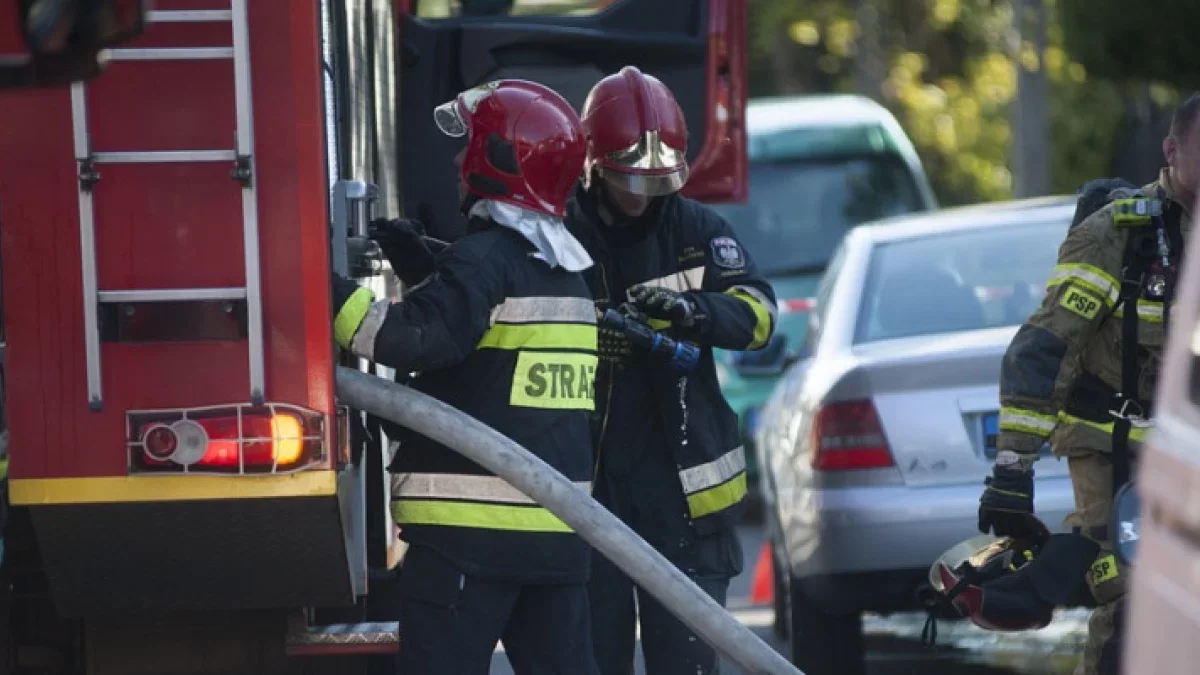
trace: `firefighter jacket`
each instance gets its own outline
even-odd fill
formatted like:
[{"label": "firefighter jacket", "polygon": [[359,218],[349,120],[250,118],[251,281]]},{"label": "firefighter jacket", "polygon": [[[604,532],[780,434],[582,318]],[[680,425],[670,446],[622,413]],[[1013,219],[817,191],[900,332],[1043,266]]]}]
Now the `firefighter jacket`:
[{"label": "firefighter jacket", "polygon": [[[1112,451],[1114,393],[1122,389],[1122,318],[1131,308],[1118,301],[1129,238],[1154,227],[1148,218],[1131,218],[1122,212],[1128,202],[1112,201],[1071,229],[1060,247],[1057,264],[1049,280],[1042,305],[1017,332],[1003,359],[1000,384],[1001,402],[998,447],[1034,457],[1048,439],[1057,455],[1066,456],[1083,451]],[[1136,405],[1128,410],[1149,416],[1164,342],[1164,307],[1161,298],[1149,291],[1149,282],[1136,300],[1138,377]],[[1138,195],[1113,194],[1118,198],[1154,198],[1161,185],[1163,220],[1175,218],[1185,242],[1190,230],[1190,205],[1177,203],[1164,168],[1159,181],[1145,186]],[[1147,430],[1135,425],[1130,434],[1130,449],[1137,449]],[[1174,247],[1170,264],[1177,269],[1182,246]]]},{"label": "firefighter jacket", "polygon": [[635,224],[618,229],[602,224],[593,195],[579,187],[568,209],[568,226],[587,249],[596,264],[585,272],[600,311],[630,301],[629,289],[639,283],[689,293],[706,319],[694,330],[683,330],[652,320],[652,327],[701,346],[699,365],[684,378],[674,374],[665,363],[641,355],[628,365],[603,360],[597,378],[597,409],[593,426],[600,471],[605,463],[619,462],[618,454],[657,451],[669,452],[677,469],[679,482],[670,489],[683,491],[690,519],[702,533],[735,524],[746,490],[746,460],[737,418],[723,396],[717,378],[712,349],[751,350],[765,347],[774,330],[777,310],[775,295],[725,221],[713,211],[692,200],[675,195],[658,199]]},{"label": "firefighter jacket", "polygon": [[[369,291],[360,288],[343,304],[334,324],[337,341],[359,356],[396,369],[399,374],[420,371],[411,386],[458,409],[526,448],[587,491],[592,463],[589,416],[594,407],[597,334],[594,306],[583,275],[552,267],[534,256],[534,247],[516,231],[492,225],[463,237],[439,255],[435,272],[398,303],[374,302]],[[502,479],[429,438],[404,429],[393,464],[392,514],[406,542],[436,549],[472,576],[519,583],[581,583],[587,580],[590,549],[566,524]]]}]

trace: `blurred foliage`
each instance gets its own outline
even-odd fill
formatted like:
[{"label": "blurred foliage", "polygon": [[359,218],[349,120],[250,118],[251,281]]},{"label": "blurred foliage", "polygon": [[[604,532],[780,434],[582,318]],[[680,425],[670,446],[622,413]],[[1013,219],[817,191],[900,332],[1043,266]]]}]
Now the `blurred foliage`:
[{"label": "blurred foliage", "polygon": [[1087,67],[1095,75],[1117,81],[1157,81],[1183,88],[1196,89],[1200,85],[1200,51],[1195,48],[1196,36],[1200,34],[1200,0],[1174,0],[1153,3],[1153,12],[1124,0],[1058,0],[1063,28],[1067,36],[1066,45],[1072,56]]},{"label": "blurred foliage", "polygon": [[[881,102],[895,114],[917,148],[943,205],[1010,198],[1013,182],[1009,167],[1011,143],[1011,108],[1016,96],[1018,67],[1047,73],[1050,83],[1051,188],[1054,193],[1072,193],[1083,181],[1109,173],[1124,105],[1120,86],[1091,76],[1086,68],[1067,54],[1057,4],[1074,0],[1044,0],[1050,17],[1046,48],[1040,56],[1031,42],[1018,40],[1013,30],[1014,1],[1008,0],[750,0],[751,95],[859,91]],[[883,58],[882,71],[865,87],[858,59],[872,47]],[[859,22],[874,11],[876,35],[864,36]],[[1039,0],[1026,0],[1034,8]]]}]

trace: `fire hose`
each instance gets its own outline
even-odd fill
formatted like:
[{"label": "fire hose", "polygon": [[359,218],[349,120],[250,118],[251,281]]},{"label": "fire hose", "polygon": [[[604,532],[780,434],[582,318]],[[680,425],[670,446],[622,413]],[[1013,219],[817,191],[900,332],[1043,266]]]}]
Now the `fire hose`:
[{"label": "fire hose", "polygon": [[413,430],[452,449],[499,476],[553,513],[636,582],[700,637],[748,673],[755,675],[804,675],[737,620],[677,568],[615,516],[553,468],[504,435],[444,403],[412,389],[359,371],[339,366],[337,370],[337,389],[340,402]]}]

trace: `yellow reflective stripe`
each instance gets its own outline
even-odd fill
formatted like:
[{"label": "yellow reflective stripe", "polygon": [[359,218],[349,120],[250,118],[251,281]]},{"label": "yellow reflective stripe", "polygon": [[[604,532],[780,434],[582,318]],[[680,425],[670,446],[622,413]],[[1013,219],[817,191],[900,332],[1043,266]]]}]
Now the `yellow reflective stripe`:
[{"label": "yellow reflective stripe", "polygon": [[543,507],[463,502],[400,499],[392,502],[391,509],[393,518],[398,525],[429,525],[511,531],[569,533],[573,530],[550,512]]},{"label": "yellow reflective stripe", "polygon": [[699,518],[728,508],[740,502],[747,493],[747,479],[744,471],[728,482],[687,496],[689,511],[692,518]]},{"label": "yellow reflective stripe", "polygon": [[756,319],[752,339],[747,349],[752,350],[761,348],[767,344],[771,333],[771,316],[767,306],[758,299],[740,288],[732,288],[725,293],[748,304],[752,310]]},{"label": "yellow reflective stripe", "polygon": [[1031,434],[1044,437],[1053,432],[1057,422],[1057,416],[1044,414],[1034,411],[1011,407],[1002,407],[1000,411],[999,428],[1003,431],[1013,431]]},{"label": "yellow reflective stripe", "polygon": [[374,297],[373,293],[365,287],[359,287],[346,301],[339,309],[334,321],[334,336],[337,344],[346,349],[350,347],[355,334],[370,310]]},{"label": "yellow reflective stripe", "polygon": [[[1061,423],[1076,424],[1090,427],[1109,435],[1113,434],[1114,423],[1109,423],[1103,424],[1080,418],[1064,413],[1059,413],[1059,419]],[[1145,439],[1149,429],[1144,427],[1133,426],[1130,431],[1129,438],[1133,440],[1141,441]]]},{"label": "yellow reflective stripe", "polygon": [[[1137,311],[1139,319],[1151,323],[1162,323],[1163,319],[1164,310],[1162,302],[1144,300],[1138,299]],[[1114,316],[1118,318],[1123,318],[1124,314],[1124,308],[1123,306],[1114,311]]]},{"label": "yellow reflective stripe", "polygon": [[1099,268],[1092,265],[1081,263],[1064,263],[1056,266],[1052,275],[1047,284],[1048,289],[1069,281],[1095,292],[1105,299],[1109,307],[1114,306],[1119,296],[1119,281]]},{"label": "yellow reflective stripe", "polygon": [[660,331],[670,327],[672,325],[670,321],[661,319],[651,318],[647,318],[647,325],[656,331]]},{"label": "yellow reflective stripe", "polygon": [[534,352],[520,351],[514,371],[509,405],[532,408],[566,410],[594,410],[594,377],[598,360],[595,354],[559,352]]},{"label": "yellow reflective stripe", "polygon": [[0,481],[6,478],[8,474],[8,459],[0,459]]},{"label": "yellow reflective stripe", "polygon": [[597,348],[597,330],[594,325],[529,323],[531,324],[496,324],[486,331],[477,348],[491,348],[511,350],[526,349],[571,349],[595,352]]}]

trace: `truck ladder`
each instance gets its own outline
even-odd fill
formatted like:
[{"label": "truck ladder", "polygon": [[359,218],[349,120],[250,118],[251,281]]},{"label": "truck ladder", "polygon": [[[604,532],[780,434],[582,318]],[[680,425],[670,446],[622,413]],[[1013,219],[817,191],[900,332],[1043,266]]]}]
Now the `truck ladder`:
[{"label": "truck ladder", "polygon": [[[253,133],[247,0],[232,0],[230,10],[192,10],[150,11],[147,20],[152,23],[231,22],[233,45],[226,47],[150,48],[110,49],[110,59],[114,61],[229,59],[233,60],[236,110],[236,139],[234,148],[173,151],[147,151],[127,150],[96,152],[90,147],[85,84],[72,84],[71,93],[75,153],[79,174],[78,189],[88,397],[89,409],[99,411],[102,407],[99,305],[107,303],[244,300],[246,304],[249,360],[250,400],[257,405],[264,401],[264,347],[257,202],[254,177]],[[231,162],[234,166],[230,176],[241,183],[246,286],[230,288],[181,288],[138,290],[98,290],[95,242],[95,217],[92,192],[99,177],[96,166],[102,164],[155,163],[178,163],[183,162]]]}]

